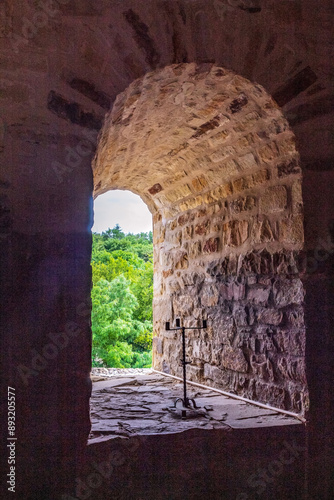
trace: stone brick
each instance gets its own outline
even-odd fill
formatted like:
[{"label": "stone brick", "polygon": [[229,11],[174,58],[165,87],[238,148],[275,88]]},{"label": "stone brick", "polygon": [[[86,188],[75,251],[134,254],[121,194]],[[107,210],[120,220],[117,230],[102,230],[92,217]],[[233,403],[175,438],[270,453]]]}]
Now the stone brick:
[{"label": "stone brick", "polygon": [[204,378],[209,379],[219,384],[221,384],[226,387],[228,385],[231,378],[228,372],[222,370],[215,366],[209,365],[211,364],[206,363],[205,365],[204,363]]},{"label": "stone brick", "polygon": [[201,291],[201,302],[204,307],[210,307],[214,306],[218,304],[219,296],[218,289],[213,285],[208,285],[210,286],[205,286]]},{"label": "stone brick", "polygon": [[245,285],[246,284],[237,282],[233,281],[227,282],[221,285],[220,288],[220,293],[223,300],[227,300],[229,301],[234,300],[236,301],[244,299],[245,295]]},{"label": "stone brick", "polygon": [[298,160],[295,158],[286,161],[278,164],[277,169],[278,177],[282,177],[293,174],[300,174],[301,172],[301,168],[300,168]]},{"label": "stone brick", "polygon": [[286,397],[287,392],[285,388],[281,386],[273,386],[272,384],[268,384],[257,382],[255,388],[253,395],[253,398],[259,401],[263,401],[271,405],[276,406],[283,408]]},{"label": "stone brick", "polygon": [[267,181],[270,177],[269,171],[266,169],[262,170],[261,170],[255,173],[254,173],[252,177],[254,186],[256,186],[260,184],[262,184]]},{"label": "stone brick", "polygon": [[265,183],[269,178],[269,172],[266,168],[251,175],[248,175],[238,179],[232,181],[233,191],[236,194],[247,189],[250,189],[255,186]]},{"label": "stone brick", "polygon": [[166,269],[162,271],[162,274],[165,279],[172,275],[173,274],[173,270],[172,268],[170,269]]},{"label": "stone brick", "polygon": [[235,323],[238,327],[248,326],[248,315],[245,307],[234,302],[233,307],[233,316]]},{"label": "stone brick", "polygon": [[284,211],[287,207],[287,191],[285,186],[275,186],[267,189],[263,195],[260,199],[260,211],[263,213],[274,213]]},{"label": "stone brick", "polygon": [[304,325],[304,312],[303,307],[294,307],[293,309],[286,311],[286,317],[288,322],[294,327],[303,327]]},{"label": "stone brick", "polygon": [[160,355],[164,354],[163,353],[163,339],[159,337],[153,337],[152,341],[153,343],[153,348],[154,352]]},{"label": "stone brick", "polygon": [[190,188],[187,184],[182,185],[184,186],[180,186],[172,191],[165,193],[165,199],[170,202],[174,202],[179,200],[192,194],[192,192]]},{"label": "stone brick", "polygon": [[269,382],[274,382],[274,370],[271,361],[267,358],[265,354],[252,354],[250,358],[250,363],[253,374],[261,378],[262,381]]},{"label": "stone brick", "polygon": [[223,244],[229,246],[233,247],[237,247],[243,244],[247,240],[248,236],[248,231],[249,225],[248,221],[242,220],[240,221],[232,221],[223,225]]},{"label": "stone brick", "polygon": [[251,234],[252,241],[255,243],[265,243],[270,242],[275,240],[275,231],[272,226],[268,218],[263,220],[255,220],[252,225]]},{"label": "stone brick", "polygon": [[224,199],[225,198],[226,198],[232,194],[232,188],[230,183],[228,183],[223,185],[222,185],[217,188],[217,191],[220,197]]},{"label": "stone brick", "polygon": [[226,368],[234,371],[246,373],[248,370],[248,364],[246,360],[242,350],[237,348],[233,348],[230,346],[225,346],[222,356],[222,365]]},{"label": "stone brick", "polygon": [[189,254],[190,259],[195,259],[201,255],[201,249],[202,245],[201,241],[197,241],[195,242],[190,244],[188,252]]},{"label": "stone brick", "polygon": [[174,257],[174,261],[175,269],[185,269],[189,267],[188,255],[184,252],[180,251],[182,252],[178,252]]},{"label": "stone brick", "polygon": [[280,310],[272,309],[262,308],[257,311],[257,318],[258,322],[262,324],[275,325],[277,326],[280,325],[283,319],[283,314]]},{"label": "stone brick", "polygon": [[150,188],[148,190],[151,195],[154,195],[158,193],[163,190],[162,186],[158,183],[154,185]]},{"label": "stone brick", "polygon": [[248,288],[247,293],[247,299],[255,304],[262,305],[266,305],[268,304],[269,296],[271,291],[271,287],[255,286],[250,287],[252,288]]},{"label": "stone brick", "polygon": [[193,234],[193,226],[190,225],[183,228],[182,234],[182,238],[188,240],[192,238]]},{"label": "stone brick", "polygon": [[198,178],[192,180],[191,183],[193,190],[197,193],[203,191],[203,189],[207,187],[208,185],[208,183],[204,176],[203,175],[199,177],[196,177]]},{"label": "stone brick", "polygon": [[242,212],[249,211],[250,211],[255,208],[256,204],[256,199],[252,196],[247,196],[245,197],[240,197],[234,200],[233,200],[229,203],[231,212],[234,214],[238,214]]},{"label": "stone brick", "polygon": [[219,247],[219,238],[210,238],[204,243],[203,248],[203,253],[206,254],[214,253],[218,251]]},{"label": "stone brick", "polygon": [[296,153],[295,140],[293,136],[290,137],[284,140],[282,140],[278,142],[278,146],[280,151],[282,155],[289,153]]},{"label": "stone brick", "polygon": [[288,379],[299,382],[306,384],[305,363],[303,358],[280,357],[277,362],[277,368],[279,373],[282,378]]},{"label": "stone brick", "polygon": [[159,231],[155,230],[154,233],[153,242],[155,245],[161,243],[165,240],[165,232],[166,234],[165,228],[163,228]]},{"label": "stone brick", "polygon": [[[242,170],[244,170],[253,169],[257,167],[257,162],[253,153],[246,153],[248,154],[242,156],[238,156],[238,163],[240,166]],[[246,143],[245,146],[243,147],[246,147]]]},{"label": "stone brick", "polygon": [[195,234],[198,235],[205,235],[208,233],[210,226],[210,222],[208,221],[204,222],[206,223],[197,224],[194,229]]},{"label": "stone brick", "polygon": [[241,93],[238,97],[231,102],[230,106],[230,110],[232,114],[239,112],[240,110],[248,104],[248,97],[243,93]]},{"label": "stone brick", "polygon": [[286,353],[295,356],[304,356],[305,354],[306,339],[305,336],[305,330],[292,331],[287,329],[279,328],[274,332],[273,339],[276,346],[277,346],[278,352],[282,353]]},{"label": "stone brick", "polygon": [[180,296],[175,296],[173,299],[173,308],[175,316],[176,317],[181,317],[190,316],[196,304],[196,300],[192,297],[189,295],[178,295]]},{"label": "stone brick", "polygon": [[276,145],[271,143],[272,144],[268,144],[262,148],[258,151],[258,154],[261,160],[266,163],[270,162],[276,158],[278,154],[278,151]]},{"label": "stone brick", "polygon": [[304,299],[304,292],[303,285],[300,279],[292,278],[293,279],[281,278],[276,280],[273,286],[273,295],[275,303],[277,307],[282,307],[293,304],[302,304]]},{"label": "stone brick", "polygon": [[237,125],[234,129],[237,132],[243,132],[253,127],[255,124],[260,118],[259,112],[253,111],[240,118]]},{"label": "stone brick", "polygon": [[304,240],[303,218],[299,215],[283,219],[279,224],[280,230],[280,240],[283,242],[295,244],[302,244]]},{"label": "stone brick", "polygon": [[303,209],[302,187],[301,181],[296,181],[291,187],[291,192],[292,206],[293,212],[298,213],[302,213]]}]

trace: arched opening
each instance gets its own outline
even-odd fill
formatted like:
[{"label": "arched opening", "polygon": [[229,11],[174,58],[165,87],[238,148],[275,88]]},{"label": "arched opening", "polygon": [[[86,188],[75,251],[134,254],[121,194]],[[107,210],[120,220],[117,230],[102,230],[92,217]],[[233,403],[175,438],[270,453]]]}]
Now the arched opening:
[{"label": "arched opening", "polygon": [[146,206],[139,197],[129,191],[111,190],[96,198],[94,202],[94,218],[91,267],[92,267],[92,358],[93,374],[98,375],[104,374],[111,375],[120,372],[120,369],[144,369],[152,367],[152,345],[153,323],[152,305],[153,293],[153,250],[152,217]]},{"label": "arched opening", "polygon": [[151,73],[132,83],[126,91],[119,95],[105,122],[94,163],[95,195],[112,188],[130,189],[139,194],[153,214],[154,232],[154,367],[169,374],[182,375],[179,362],[180,346],[174,334],[164,330],[164,322],[181,316],[186,325],[197,325],[200,320],[208,319],[209,328],[203,335],[188,338],[187,353],[193,361],[189,369],[191,379],[288,410],[303,413],[308,409],[308,394],[305,375],[305,332],[303,312],[304,291],[299,275],[298,256],[303,244],[301,174],[294,136],[281,110],[263,88],[225,69],[211,65],[180,64]]}]

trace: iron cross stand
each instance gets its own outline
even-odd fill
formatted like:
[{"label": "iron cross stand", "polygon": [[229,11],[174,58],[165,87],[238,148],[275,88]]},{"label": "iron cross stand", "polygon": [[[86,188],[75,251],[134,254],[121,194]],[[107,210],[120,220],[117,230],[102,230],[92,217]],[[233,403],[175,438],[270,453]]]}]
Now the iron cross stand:
[{"label": "iron cross stand", "polygon": [[185,331],[186,330],[198,330],[207,328],[207,320],[203,320],[203,327],[195,327],[187,328],[183,326],[181,328],[180,320],[178,317],[176,320],[176,328],[170,328],[170,322],[166,322],[166,331],[177,331],[181,330],[182,334],[182,345],[183,357],[181,361],[183,366],[183,389],[184,395],[183,399],[179,398],[176,400],[173,408],[176,408],[177,401],[182,401],[183,405],[181,409],[181,414],[182,418],[186,418],[186,410],[189,409],[198,409],[198,408],[194,399],[190,399],[187,397],[186,374],[186,365],[191,363],[191,361],[186,361]]}]

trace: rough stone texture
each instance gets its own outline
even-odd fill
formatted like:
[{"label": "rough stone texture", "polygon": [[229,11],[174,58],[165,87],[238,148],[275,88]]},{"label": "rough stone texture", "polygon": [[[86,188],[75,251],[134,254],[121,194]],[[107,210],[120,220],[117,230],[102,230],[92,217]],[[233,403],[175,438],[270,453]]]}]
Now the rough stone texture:
[{"label": "rough stone texture", "polygon": [[[199,388],[188,384],[189,397],[195,398],[198,410],[187,410],[187,418],[181,420],[180,409],[172,410],[174,403],[183,393],[183,382],[155,373],[137,373],[133,370],[119,370],[125,372],[123,376],[115,370],[100,370],[108,375],[113,372],[113,376],[93,383],[91,406],[92,429],[88,442],[85,467],[79,475],[77,494],[79,499],[84,490],[98,500],[108,498],[124,499],[183,500],[199,500],[207,497],[214,500],[244,498],[250,490],[249,476],[253,477],[257,470],[283,470],[278,477],[272,477],[265,492],[280,498],[302,498],[304,494],[305,426],[297,419],[222,395],[208,388]],[[288,468],[281,468],[282,457],[290,462]],[[103,482],[96,478],[97,472],[103,475]],[[243,451],[247,446],[247,458]]]},{"label": "rough stone texture", "polygon": [[[290,402],[285,399],[286,376],[300,377],[299,359],[304,356],[310,399],[307,432],[307,486],[309,498],[333,499],[333,332],[334,164],[333,123],[333,9],[330,0],[278,1],[187,0],[169,1],[107,0],[2,1],[0,7],[0,193],[2,402],[7,400],[7,386],[16,387],[19,441],[17,450],[18,470],[23,471],[17,484],[17,498],[59,500],[64,492],[74,495],[74,487],[89,432],[90,358],[91,337],[89,319],[90,272],[90,229],[92,222],[92,182],[91,161],[97,142],[96,126],[103,120],[107,106],[125,91],[129,99],[117,119],[131,120],[141,93],[127,94],[130,83],[170,65],[176,70],[171,79],[181,77],[187,62],[198,74],[178,88],[176,117],[181,110],[193,107],[196,113],[174,139],[168,160],[177,159],[171,171],[167,162],[153,164],[157,175],[148,178],[142,195],[147,203],[168,194],[155,214],[156,261],[155,318],[174,319],[171,301],[162,301],[168,292],[173,297],[204,284],[221,289],[215,271],[228,278],[238,275],[241,263],[246,277],[245,287],[259,287],[260,299],[247,302],[248,289],[231,290],[226,297],[237,297],[233,310],[229,299],[196,348],[200,354],[217,336],[221,347],[206,352],[202,371],[200,358],[191,368],[194,377],[214,372],[223,384],[297,409],[304,404],[296,379],[288,381]],[[222,370],[222,345],[232,345],[238,328],[247,342],[254,324],[263,344],[270,346],[270,336],[259,328],[275,330],[272,337],[275,347],[273,363],[266,352],[252,352],[252,364],[260,374],[249,380],[249,374]],[[272,288],[266,305],[263,279],[303,279],[304,302],[283,306],[283,321],[278,325],[257,324],[260,308],[275,311]],[[170,496],[185,498],[183,471],[194,448],[182,439],[167,448],[168,440],[159,441],[160,463],[165,459],[165,449],[171,450]],[[73,320],[81,331],[56,357],[39,366],[24,385],[18,366],[32,367],[34,356],[50,344],[50,333],[61,332]],[[232,70],[235,95],[230,96],[231,87],[212,99],[216,83],[208,91],[208,99],[200,110],[192,89],[210,73],[213,62],[218,68],[216,77],[224,80]],[[240,248],[229,246],[226,259],[219,227],[233,221],[248,221],[248,238]],[[188,268],[175,269],[172,244],[165,242],[177,228],[177,214],[188,219],[182,226],[182,244],[188,243]],[[287,191],[287,209],[277,212],[257,213],[265,189],[283,185]],[[225,442],[215,448],[215,437],[204,444],[208,454],[199,456],[194,476],[202,478],[213,466],[212,453],[220,463]],[[205,216],[213,223],[204,239],[219,238],[218,253],[202,254],[202,236],[194,236],[193,223],[205,223]],[[110,188],[121,187],[131,150],[119,151],[113,162],[114,173],[107,181]],[[227,477],[222,496],[235,499],[239,491],[229,494],[229,474],[245,437],[241,435],[236,447],[230,450],[226,467],[218,475],[217,486]],[[300,499],[299,492],[289,490],[291,476],[282,495],[271,482],[263,496]],[[154,136],[142,138],[145,151],[161,148],[165,133],[160,133],[158,142]],[[234,208],[247,205],[229,202],[249,196],[257,200],[254,208],[237,213]],[[172,96],[174,83],[170,80],[151,105],[156,112],[162,95]],[[171,254],[168,266],[159,272],[159,245]],[[250,477],[254,472],[240,456],[237,480],[242,472]],[[304,274],[298,275],[297,263],[288,252],[304,245],[298,259]],[[203,307],[199,301],[192,313],[192,321],[202,320]],[[292,127],[300,157],[294,155],[288,124]],[[140,457],[143,473],[150,451],[148,446]],[[161,132],[172,119],[164,116],[164,123],[153,123]],[[249,438],[246,455],[251,458],[255,442]],[[193,193],[179,202],[172,200],[186,191]],[[180,357],[169,336],[174,362]],[[175,208],[175,213],[162,218],[160,211]],[[274,107],[270,94],[282,108],[285,117]],[[7,456],[2,452],[3,470],[7,470]],[[129,499],[139,483],[131,483]],[[159,470],[152,453],[152,470]],[[302,197],[298,189],[303,171]],[[187,177],[183,173],[191,163],[192,169]],[[1,429],[8,427],[6,413]],[[213,189],[200,188],[207,181]],[[174,456],[183,457],[174,466]],[[160,84],[152,81],[153,91]],[[255,493],[247,489],[242,496]],[[282,379],[277,387],[274,377]],[[189,226],[185,240],[183,230]]]},{"label": "rough stone texture", "polygon": [[[118,96],[111,112],[106,118],[94,164],[96,194],[110,188],[117,178],[116,185],[140,193],[153,213],[155,256],[155,303],[160,302],[159,311],[155,310],[154,368],[180,375],[180,336],[164,333],[164,322],[180,317],[186,326],[197,326],[202,318],[208,319],[209,330],[189,332],[187,340],[187,355],[192,362],[190,375],[193,380],[207,383],[304,414],[309,405],[305,371],[304,352],[284,358],[284,366],[274,343],[275,328],[285,325],[287,334],[292,337],[297,333],[287,319],[297,305],[302,307],[304,295],[303,286],[298,276],[297,255],[303,244],[302,218],[302,196],[297,187],[301,177],[300,170],[285,173],[284,180],[277,176],[276,169],[286,161],[298,166],[298,156],[294,144],[294,138],[281,112],[263,89],[223,68],[209,64],[204,68],[195,65],[179,64],[148,74],[132,83],[126,92]],[[227,335],[224,326],[228,317],[232,324],[232,333]],[[298,334],[305,335],[304,325],[300,324]],[[120,169],[122,161],[127,167]]]}]

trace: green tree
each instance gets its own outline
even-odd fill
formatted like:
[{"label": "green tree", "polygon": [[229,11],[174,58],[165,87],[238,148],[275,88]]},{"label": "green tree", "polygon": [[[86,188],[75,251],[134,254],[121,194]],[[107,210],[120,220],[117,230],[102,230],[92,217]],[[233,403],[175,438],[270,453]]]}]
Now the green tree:
[{"label": "green tree", "polygon": [[93,364],[118,367],[142,367],[151,365],[152,333],[153,266],[152,259],[153,252],[152,233],[129,234],[125,235],[118,224],[113,229],[109,229],[101,235],[93,233],[92,265],[93,281],[92,298]]}]

